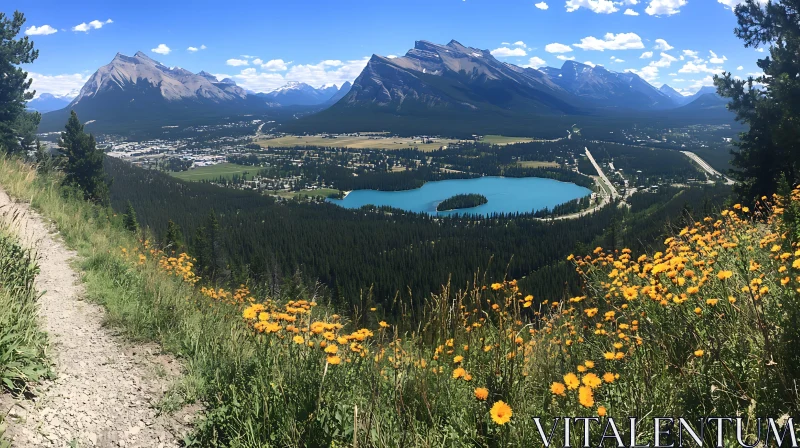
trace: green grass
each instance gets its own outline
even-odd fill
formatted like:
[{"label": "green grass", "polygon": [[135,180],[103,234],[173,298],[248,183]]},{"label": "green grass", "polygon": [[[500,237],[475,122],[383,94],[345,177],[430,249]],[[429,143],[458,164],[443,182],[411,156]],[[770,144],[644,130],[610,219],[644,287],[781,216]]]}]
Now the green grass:
[{"label": "green grass", "polygon": [[46,357],[47,339],[39,327],[37,302],[38,296],[33,283],[38,271],[38,267],[31,252],[21,248],[15,237],[9,236],[9,231],[3,230],[0,233],[0,391],[4,390],[19,393],[26,391],[28,386],[49,374],[49,364]]},{"label": "green grass", "polygon": [[235,175],[243,176],[245,172],[249,173],[246,179],[250,180],[259,169],[258,167],[247,166],[229,163],[223,163],[215,165],[191,169],[187,171],[177,172],[170,172],[170,175],[182,180],[191,181],[204,181],[202,180],[213,181],[219,179],[221,176],[230,179]]},{"label": "green grass", "polygon": [[[47,355],[48,340],[46,334],[39,327],[37,299],[38,295],[34,287],[34,279],[38,272],[38,267],[31,252],[22,248],[5,224],[0,229],[0,393],[7,392],[18,394],[30,392],[29,386],[50,375],[50,365]],[[4,416],[0,413],[0,448],[9,448],[9,442],[4,439],[5,427]]]}]

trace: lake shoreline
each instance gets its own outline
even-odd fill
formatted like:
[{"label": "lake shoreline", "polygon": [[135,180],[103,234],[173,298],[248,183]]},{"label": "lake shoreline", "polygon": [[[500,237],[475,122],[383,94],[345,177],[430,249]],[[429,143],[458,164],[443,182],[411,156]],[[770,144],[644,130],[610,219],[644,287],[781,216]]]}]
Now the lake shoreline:
[{"label": "lake shoreline", "polygon": [[[328,198],[327,202],[349,209],[358,209],[365,205],[386,206],[415,213],[424,213],[434,216],[444,217],[455,215],[467,215],[488,217],[497,214],[524,214],[531,213],[577,199],[591,193],[589,189],[573,183],[542,177],[520,177],[483,176],[475,178],[430,181],[417,188],[408,190],[385,191],[368,189],[348,191],[341,199]],[[439,203],[458,194],[479,194],[487,197],[487,203],[474,207],[441,211],[436,210]]]}]

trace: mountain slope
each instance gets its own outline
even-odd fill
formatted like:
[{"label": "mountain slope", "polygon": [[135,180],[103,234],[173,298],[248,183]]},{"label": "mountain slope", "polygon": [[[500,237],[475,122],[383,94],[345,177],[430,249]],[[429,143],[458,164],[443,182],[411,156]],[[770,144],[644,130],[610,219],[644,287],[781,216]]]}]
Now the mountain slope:
[{"label": "mountain slope", "polygon": [[264,110],[268,107],[264,101],[252,97],[230,80],[219,82],[211,75],[205,72],[195,74],[185,69],[167,67],[138,51],[133,57],[117,54],[111,62],[97,70],[82,88],[79,94],[65,109],[44,114],[40,128],[44,131],[59,129],[65,123],[69,110],[75,110],[83,122],[92,121],[91,130],[136,126],[148,122],[183,120],[201,116],[215,116]]},{"label": "mountain slope", "polygon": [[685,96],[681,94],[673,88],[667,84],[663,84],[658,90],[672,99],[676,104],[681,105],[685,104],[689,99]]},{"label": "mountain slope", "polygon": [[348,81],[341,85],[339,89],[325,104],[329,106],[336,104],[340,100],[349,93],[352,87],[352,83]]}]

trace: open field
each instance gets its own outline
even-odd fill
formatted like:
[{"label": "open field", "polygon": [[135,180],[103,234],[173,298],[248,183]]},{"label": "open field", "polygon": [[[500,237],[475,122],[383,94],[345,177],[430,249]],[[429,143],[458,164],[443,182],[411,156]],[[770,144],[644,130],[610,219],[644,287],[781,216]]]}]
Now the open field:
[{"label": "open field", "polygon": [[536,141],[536,139],[527,137],[514,137],[499,135],[485,135],[481,141],[481,142],[489,144],[500,145],[505,145],[517,143],[524,143]]},{"label": "open field", "polygon": [[177,172],[171,172],[170,175],[183,180],[192,181],[215,180],[222,176],[230,178],[234,175],[243,175],[244,171],[251,174],[247,177],[252,177],[252,174],[258,171],[258,168],[249,166],[226,163],[192,169],[187,171]]},{"label": "open field", "polygon": [[339,193],[339,190],[335,189],[325,188],[319,188],[321,189],[307,190],[302,190],[295,192],[279,192],[274,195],[276,196],[286,198],[295,198],[301,196],[309,196],[314,197],[319,196],[328,197],[335,194]]},{"label": "open field", "polygon": [[285,147],[308,146],[328,146],[355,149],[364,149],[369,148],[390,150],[416,148],[425,151],[437,150],[442,146],[458,141],[451,139],[435,139],[433,143],[423,143],[421,139],[416,139],[400,137],[378,137],[373,135],[345,136],[334,138],[327,138],[320,135],[312,136],[286,136],[269,139],[259,139],[255,142],[264,147]]},{"label": "open field", "polygon": [[517,166],[524,168],[557,168],[561,166],[555,162],[544,161],[517,161]]}]

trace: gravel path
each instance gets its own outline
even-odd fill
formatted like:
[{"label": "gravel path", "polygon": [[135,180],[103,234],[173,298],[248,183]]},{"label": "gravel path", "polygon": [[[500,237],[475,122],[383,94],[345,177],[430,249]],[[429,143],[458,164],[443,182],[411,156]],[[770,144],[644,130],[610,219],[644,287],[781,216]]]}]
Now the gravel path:
[{"label": "gravel path", "polygon": [[103,324],[105,312],[102,307],[82,300],[84,292],[78,275],[70,265],[78,254],[67,249],[38,214],[30,210],[27,204],[15,202],[0,190],[0,214],[4,220],[11,221],[23,244],[35,250],[41,272],[36,281],[37,289],[45,293],[40,301],[41,322],[51,339],[50,355],[54,363],[55,379],[37,387],[37,396],[30,400],[10,401],[10,397],[0,397],[0,412],[6,413],[12,447],[177,447],[195,413],[187,408],[171,416],[158,415],[153,406],[180,374],[180,364],[173,359],[160,353],[156,345],[130,345]]}]

